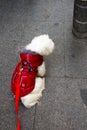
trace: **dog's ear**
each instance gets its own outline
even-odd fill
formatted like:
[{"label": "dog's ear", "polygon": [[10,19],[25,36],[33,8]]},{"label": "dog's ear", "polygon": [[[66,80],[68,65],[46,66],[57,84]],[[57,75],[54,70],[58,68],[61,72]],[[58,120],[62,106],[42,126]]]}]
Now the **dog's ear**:
[{"label": "dog's ear", "polygon": [[54,41],[53,43],[52,39],[50,39],[48,35],[44,34],[45,35],[41,35],[34,38],[31,42],[31,43],[26,46],[26,49],[29,50],[33,51],[41,55],[48,55],[53,52],[54,46]]}]

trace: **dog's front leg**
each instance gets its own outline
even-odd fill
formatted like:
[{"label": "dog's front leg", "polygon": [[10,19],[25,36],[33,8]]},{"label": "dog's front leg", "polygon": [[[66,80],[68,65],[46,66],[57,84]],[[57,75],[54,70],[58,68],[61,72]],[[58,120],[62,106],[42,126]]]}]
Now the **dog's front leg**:
[{"label": "dog's front leg", "polygon": [[38,76],[39,76],[43,77],[45,74],[46,73],[45,62],[43,62],[41,66],[38,67]]}]

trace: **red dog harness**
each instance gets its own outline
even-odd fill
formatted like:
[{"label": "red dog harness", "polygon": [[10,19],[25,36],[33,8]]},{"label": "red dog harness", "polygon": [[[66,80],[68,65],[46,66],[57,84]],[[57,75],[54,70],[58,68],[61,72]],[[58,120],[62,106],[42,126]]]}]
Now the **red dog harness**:
[{"label": "red dog harness", "polygon": [[43,61],[43,57],[41,55],[35,54],[31,54],[21,53],[20,56],[21,60],[18,64],[13,74],[11,82],[12,91],[14,94],[15,96],[16,94],[17,83],[18,75],[18,74],[21,70],[21,80],[20,93],[20,97],[24,96],[28,94],[34,89],[35,83],[35,79],[37,75],[37,67],[41,65]]},{"label": "red dog harness", "polygon": [[12,76],[11,85],[12,91],[15,96],[15,104],[17,119],[18,120],[17,124],[18,122],[17,126],[17,130],[20,130],[20,119],[18,117],[18,109],[20,97],[22,97],[28,94],[34,89],[35,85],[35,81],[38,71],[37,72],[37,67],[41,65],[43,61],[43,57],[41,55],[34,53],[30,54],[26,53],[20,53],[20,56],[21,60],[18,64]]}]

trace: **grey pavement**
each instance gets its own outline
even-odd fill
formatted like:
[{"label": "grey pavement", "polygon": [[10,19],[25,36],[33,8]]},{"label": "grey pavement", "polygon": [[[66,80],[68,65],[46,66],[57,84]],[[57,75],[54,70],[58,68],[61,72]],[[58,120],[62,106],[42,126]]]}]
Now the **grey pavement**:
[{"label": "grey pavement", "polygon": [[87,39],[78,39],[72,35],[72,30],[73,8],[74,4],[74,0],[0,0],[0,130],[16,130],[16,120],[13,96],[11,92],[10,83],[12,73],[15,67],[19,60],[19,57],[17,51],[21,46],[24,46],[31,41],[31,39],[35,36],[46,33],[52,38],[55,43],[55,49],[52,55],[45,58],[47,71],[46,76],[46,88],[43,93],[43,97],[41,99],[42,104],[39,106],[37,105],[29,109],[27,109],[20,103],[19,111],[19,115],[21,119],[22,129],[20,130],[87,130]]}]

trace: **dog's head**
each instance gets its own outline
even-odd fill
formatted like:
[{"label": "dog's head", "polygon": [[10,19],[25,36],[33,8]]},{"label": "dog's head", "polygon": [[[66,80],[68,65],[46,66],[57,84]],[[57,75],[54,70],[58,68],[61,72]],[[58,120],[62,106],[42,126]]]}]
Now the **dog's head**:
[{"label": "dog's head", "polygon": [[36,37],[31,41],[32,42],[25,47],[26,50],[30,50],[39,54],[43,56],[46,55],[48,55],[52,53],[54,48],[54,42],[50,39],[48,35],[41,35]]}]

